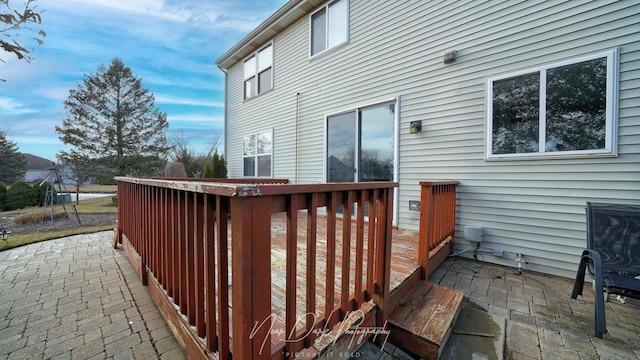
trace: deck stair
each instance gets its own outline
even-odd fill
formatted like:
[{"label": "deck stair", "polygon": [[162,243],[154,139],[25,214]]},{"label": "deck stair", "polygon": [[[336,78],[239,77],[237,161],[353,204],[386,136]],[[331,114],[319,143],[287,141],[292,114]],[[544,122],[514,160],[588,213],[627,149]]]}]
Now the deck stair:
[{"label": "deck stair", "polygon": [[462,301],[464,296],[462,292],[426,281],[419,281],[399,302],[397,308],[390,313],[388,326],[389,334],[389,342],[422,358],[431,359],[439,359],[442,352],[451,333],[462,307]]}]

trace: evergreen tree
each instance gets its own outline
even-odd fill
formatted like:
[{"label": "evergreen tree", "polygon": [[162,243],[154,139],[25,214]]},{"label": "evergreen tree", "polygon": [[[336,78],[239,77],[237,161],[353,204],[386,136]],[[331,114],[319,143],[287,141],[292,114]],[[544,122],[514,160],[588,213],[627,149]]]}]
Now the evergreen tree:
[{"label": "evergreen tree", "polygon": [[1,183],[0,184],[0,211],[4,211],[6,207],[7,191],[7,189],[5,185]]},{"label": "evergreen tree", "polygon": [[19,180],[23,180],[27,170],[27,162],[23,154],[19,152],[17,144],[11,140],[6,138],[4,131],[0,130],[0,183],[9,184]]},{"label": "evergreen tree", "polygon": [[169,149],[165,135],[168,125],[165,113],[156,108],[154,96],[142,84],[141,79],[134,76],[130,68],[126,67],[120,59],[115,58],[108,69],[102,64],[95,75],[85,75],[84,81],[71,90],[65,104],[67,115],[60,126],[55,127],[63,143],[73,146],[76,154],[72,156],[71,152],[62,151],[59,156],[62,160],[80,156],[91,161],[118,176],[130,175],[139,176],[152,176],[164,167]]},{"label": "evergreen tree", "polygon": [[202,174],[202,178],[227,178],[227,172],[226,163],[223,155],[219,155],[216,150],[212,157],[211,162],[207,163]]},{"label": "evergreen tree", "polygon": [[30,185],[26,183],[21,181],[17,181],[11,185],[7,191],[6,207],[8,211],[9,210],[21,209],[27,207],[35,206],[39,204],[38,198],[38,194],[36,190]]}]

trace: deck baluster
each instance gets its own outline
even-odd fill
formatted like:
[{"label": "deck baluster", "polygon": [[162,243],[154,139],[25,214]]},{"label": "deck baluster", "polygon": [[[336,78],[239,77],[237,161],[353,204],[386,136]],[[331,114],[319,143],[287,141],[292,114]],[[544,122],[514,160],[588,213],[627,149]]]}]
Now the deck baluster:
[{"label": "deck baluster", "polygon": [[[207,180],[118,178],[119,203],[118,224],[114,238],[123,245],[143,281],[148,278],[150,293],[190,358],[207,358],[216,352],[219,359],[240,358],[265,359],[294,357],[295,353],[315,344],[320,330],[330,329],[372,298],[379,307],[376,325],[382,326],[389,308],[389,294],[392,204],[394,183],[295,185],[273,185],[287,181],[277,180],[244,183],[234,179]],[[286,212],[284,337],[274,339],[270,327],[277,319],[272,306],[272,214]],[[306,307],[298,306],[298,297],[307,296]],[[324,301],[320,303],[318,290],[323,288]],[[326,219],[326,230],[324,221],[318,221],[319,215]],[[317,257],[325,252],[323,263]],[[298,317],[305,310],[304,322]],[[297,288],[305,283],[306,290]]]}]

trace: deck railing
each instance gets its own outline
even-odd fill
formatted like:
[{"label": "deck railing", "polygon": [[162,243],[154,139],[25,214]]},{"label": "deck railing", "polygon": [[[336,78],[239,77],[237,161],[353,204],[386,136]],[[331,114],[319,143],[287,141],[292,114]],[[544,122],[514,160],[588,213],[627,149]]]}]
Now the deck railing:
[{"label": "deck railing", "polygon": [[426,279],[431,272],[453,251],[455,243],[455,223],[456,189],[459,181],[434,181],[432,182],[420,182],[421,190],[420,227],[418,253],[418,261],[422,269],[422,278]]},{"label": "deck railing", "polygon": [[[288,358],[298,351],[310,348],[317,338],[366,302],[372,300],[377,306],[375,324],[382,327],[390,311],[389,291],[393,190],[397,183],[382,182],[303,185],[247,183],[249,179],[221,181],[191,181],[184,179],[143,179],[118,177],[118,224],[115,236],[127,251],[157,305],[190,358],[216,357],[222,359],[257,359]],[[278,263],[274,263],[272,219],[279,214],[286,221],[284,279],[277,278]],[[284,283],[284,307],[279,310],[272,298],[272,289]],[[273,322],[282,314],[284,339],[274,339],[278,325]]]}]

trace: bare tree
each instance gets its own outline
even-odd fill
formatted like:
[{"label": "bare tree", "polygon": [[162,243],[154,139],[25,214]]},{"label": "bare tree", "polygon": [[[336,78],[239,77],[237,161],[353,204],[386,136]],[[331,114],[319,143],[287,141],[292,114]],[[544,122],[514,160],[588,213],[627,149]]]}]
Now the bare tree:
[{"label": "bare tree", "polygon": [[[29,38],[36,41],[40,46],[43,42],[43,38],[47,35],[43,29],[37,30],[35,26],[42,23],[41,12],[36,10],[37,5],[32,4],[37,0],[27,0],[25,4],[24,10],[19,11],[12,8],[9,3],[9,0],[0,0],[0,48],[9,53],[16,55],[18,59],[30,62],[31,58],[30,53],[34,50],[27,47],[22,40],[18,41],[19,35],[25,31],[30,32],[35,32],[36,36]],[[5,62],[1,57],[0,62]],[[5,81],[1,78],[0,81]]]},{"label": "bare tree", "polygon": [[218,131],[214,133],[207,152],[203,153],[196,153],[193,149],[188,146],[188,142],[184,135],[184,131],[178,131],[174,137],[171,150],[169,156],[172,161],[182,163],[184,166],[188,176],[199,178],[203,172],[205,168],[210,162],[212,158],[218,151],[218,147],[220,143],[222,136]]}]

